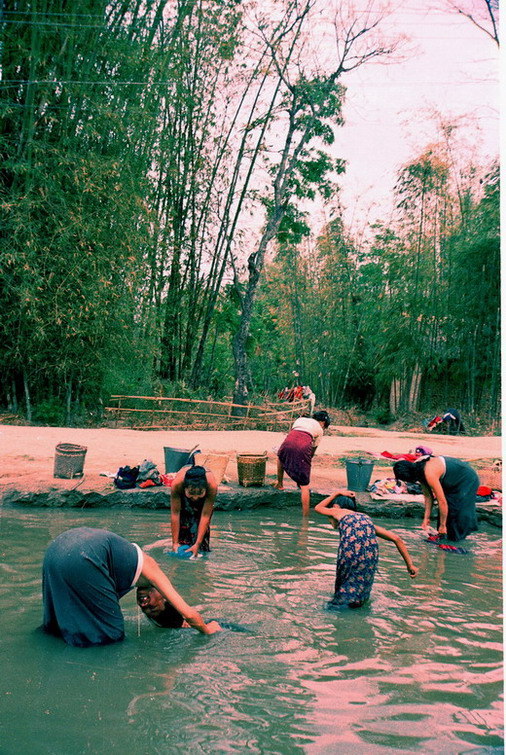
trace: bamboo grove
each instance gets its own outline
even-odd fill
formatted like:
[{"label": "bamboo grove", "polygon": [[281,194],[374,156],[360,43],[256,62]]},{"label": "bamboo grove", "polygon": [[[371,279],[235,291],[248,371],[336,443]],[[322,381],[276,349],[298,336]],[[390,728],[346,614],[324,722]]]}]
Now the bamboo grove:
[{"label": "bamboo grove", "polygon": [[[330,18],[336,48],[331,67],[318,66],[307,52],[315,15],[332,5],[322,0],[272,0],[268,5],[251,0],[75,0],[5,0],[1,17],[0,146],[0,327],[2,336],[0,405],[34,420],[71,423],[97,411],[110,393],[231,396],[241,404],[252,394],[274,393],[297,376],[314,387],[320,401],[333,406],[393,407],[395,412],[447,403],[494,416],[499,408],[499,189],[497,165],[475,165],[460,153],[452,125],[442,126],[440,142],[425,149],[400,171],[394,194],[395,215],[360,233],[345,227],[339,207],[338,185],[346,164],[333,153],[350,70],[377,58],[388,58],[397,44],[380,38],[381,17],[370,3]],[[332,219],[314,228],[309,204],[322,201],[334,210]]]}]

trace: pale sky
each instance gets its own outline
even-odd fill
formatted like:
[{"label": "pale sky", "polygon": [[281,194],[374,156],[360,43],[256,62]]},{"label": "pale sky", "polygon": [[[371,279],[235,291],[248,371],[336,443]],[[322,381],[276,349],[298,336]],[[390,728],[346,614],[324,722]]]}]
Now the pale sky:
[{"label": "pale sky", "polygon": [[[346,220],[360,227],[368,215],[367,208],[376,202],[378,218],[386,219],[397,171],[408,161],[417,157],[436,136],[438,130],[429,112],[436,109],[445,119],[463,115],[460,136],[485,164],[499,153],[499,54],[497,46],[486,34],[460,15],[429,10],[432,1],[410,0],[381,24],[387,39],[402,33],[410,38],[406,48],[407,60],[387,64],[373,61],[348,74],[343,81],[348,87],[344,127],[336,129],[335,154],[348,160],[346,175],[340,177],[342,203],[347,207]],[[374,206],[368,218],[374,220],[377,212]],[[442,7],[445,3],[441,0],[436,4]]]}]

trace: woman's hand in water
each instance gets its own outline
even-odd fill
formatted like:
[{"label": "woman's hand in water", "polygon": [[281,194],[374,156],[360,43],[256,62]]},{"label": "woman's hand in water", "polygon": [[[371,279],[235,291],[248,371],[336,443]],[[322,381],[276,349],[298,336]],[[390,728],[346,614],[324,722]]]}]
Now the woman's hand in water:
[{"label": "woman's hand in water", "polygon": [[199,553],[199,546],[196,544],[194,544],[194,545],[188,548],[187,551],[187,552],[191,552],[193,557],[196,558],[198,557]]},{"label": "woman's hand in water", "polygon": [[168,547],[171,543],[170,539],[166,538],[165,539],[161,539],[154,542],[150,544],[143,546],[143,551],[147,552],[155,548],[164,547]]},{"label": "woman's hand in water", "polygon": [[211,621],[206,624],[207,630],[206,634],[212,634],[222,630],[222,629],[218,622],[216,621]]},{"label": "woman's hand in water", "polygon": [[417,576],[418,570],[419,572],[418,568],[412,565],[411,567],[408,567],[408,572],[411,578],[413,579]]}]

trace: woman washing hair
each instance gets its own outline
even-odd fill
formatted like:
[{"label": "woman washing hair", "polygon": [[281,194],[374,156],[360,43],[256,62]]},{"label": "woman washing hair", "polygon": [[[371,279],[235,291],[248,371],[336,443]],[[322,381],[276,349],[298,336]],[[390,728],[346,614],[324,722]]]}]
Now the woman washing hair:
[{"label": "woman washing hair", "polygon": [[438,505],[438,531],[440,535],[447,535],[449,540],[459,541],[478,529],[476,511],[476,492],[479,486],[479,478],[474,469],[467,463],[455,458],[445,456],[423,457],[415,462],[399,461],[392,466],[396,479],[408,482],[418,482],[421,486],[425,502],[425,510],[422,526],[423,530],[429,528],[432,506],[435,498]]},{"label": "woman washing hair", "polygon": [[336,491],[315,506],[315,512],[331,517],[331,522],[334,529],[339,529],[340,540],[336,564],[336,574],[333,597],[327,606],[330,610],[345,606],[352,608],[360,607],[369,597],[373,584],[379,556],[377,537],[387,540],[395,544],[405,563],[410,577],[414,578],[418,571],[413,563],[403,540],[396,534],[374,524],[368,515],[357,512],[354,496],[348,491]]},{"label": "woman washing hair", "polygon": [[189,545],[193,556],[197,557],[199,550],[206,552],[210,551],[210,523],[213,512],[218,486],[213,473],[200,466],[194,466],[181,469],[174,478],[171,490],[171,516],[172,548],[176,553],[180,545]]}]

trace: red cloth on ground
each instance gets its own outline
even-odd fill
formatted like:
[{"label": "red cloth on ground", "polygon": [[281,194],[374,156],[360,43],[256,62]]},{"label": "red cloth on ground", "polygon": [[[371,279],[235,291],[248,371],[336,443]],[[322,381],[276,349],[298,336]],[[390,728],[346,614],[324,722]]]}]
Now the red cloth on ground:
[{"label": "red cloth on ground", "polygon": [[395,460],[405,460],[413,462],[420,458],[420,454],[393,454],[387,451],[380,453],[383,457]]},{"label": "red cloth on ground", "polygon": [[139,488],[147,488],[153,486],[157,485],[156,484],[152,479],[147,479],[139,484]]},{"label": "red cloth on ground", "polygon": [[483,496],[483,497],[492,495],[492,488],[489,488],[491,487],[484,485],[478,486],[477,493],[475,493],[479,496]]},{"label": "red cloth on ground", "polygon": [[437,415],[428,423],[428,430],[431,430],[443,421],[442,417],[441,417]]}]

